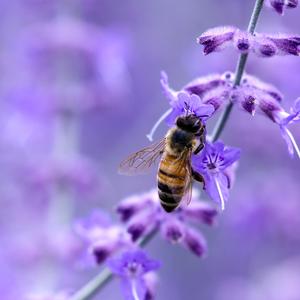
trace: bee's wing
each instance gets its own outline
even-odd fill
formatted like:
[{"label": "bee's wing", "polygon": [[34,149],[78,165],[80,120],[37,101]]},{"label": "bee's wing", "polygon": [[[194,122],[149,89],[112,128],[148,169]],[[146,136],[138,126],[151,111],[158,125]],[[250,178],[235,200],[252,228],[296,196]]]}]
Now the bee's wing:
[{"label": "bee's wing", "polygon": [[185,167],[187,172],[186,179],[186,183],[183,197],[182,201],[184,201],[187,205],[191,202],[192,196],[192,182],[193,184],[192,175],[191,159],[192,151],[190,150],[184,155],[186,156],[184,162],[185,160]]},{"label": "bee's wing", "polygon": [[164,152],[166,142],[165,138],[160,141],[153,144],[131,155],[126,159],[122,161],[119,167],[119,173],[129,175],[142,174],[148,171],[150,167],[154,165]]}]

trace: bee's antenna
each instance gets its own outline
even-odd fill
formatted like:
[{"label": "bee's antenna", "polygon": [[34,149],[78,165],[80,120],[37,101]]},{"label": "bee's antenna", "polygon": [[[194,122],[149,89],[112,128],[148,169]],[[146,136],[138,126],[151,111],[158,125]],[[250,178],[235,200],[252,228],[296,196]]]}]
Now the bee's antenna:
[{"label": "bee's antenna", "polygon": [[184,102],[185,106],[186,116],[189,116],[187,115],[191,112],[190,108],[190,105],[186,102]]}]

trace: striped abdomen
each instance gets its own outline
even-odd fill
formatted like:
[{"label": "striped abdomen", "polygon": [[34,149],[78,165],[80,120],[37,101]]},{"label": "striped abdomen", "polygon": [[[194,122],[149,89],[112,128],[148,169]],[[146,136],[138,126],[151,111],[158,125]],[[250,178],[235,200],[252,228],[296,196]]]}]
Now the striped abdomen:
[{"label": "striped abdomen", "polygon": [[159,167],[158,178],[158,192],[162,207],[164,208],[166,212],[172,212],[179,204],[183,196],[185,191],[187,171],[185,167],[182,167],[182,161],[175,156],[165,153],[161,160]]}]

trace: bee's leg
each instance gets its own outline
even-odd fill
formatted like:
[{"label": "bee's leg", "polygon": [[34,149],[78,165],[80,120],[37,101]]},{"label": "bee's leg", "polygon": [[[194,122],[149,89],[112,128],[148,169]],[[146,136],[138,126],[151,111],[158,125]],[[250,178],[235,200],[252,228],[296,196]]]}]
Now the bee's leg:
[{"label": "bee's leg", "polygon": [[191,172],[192,170],[192,176],[194,180],[199,182],[202,183],[203,183],[203,188],[205,191],[205,181],[203,176],[199,173],[192,169]]},{"label": "bee's leg", "polygon": [[200,142],[197,148],[195,149],[194,154],[197,154],[204,148],[205,144],[205,135],[200,135],[199,142],[200,140]]},{"label": "bee's leg", "polygon": [[196,154],[198,154],[204,147],[204,143],[200,142],[199,146],[197,147],[193,153]]},{"label": "bee's leg", "polygon": [[203,126],[203,128],[202,126],[200,130],[196,135],[198,138],[199,136],[199,144],[197,148],[195,149],[194,154],[198,154],[204,147],[206,138],[205,135],[205,126]]}]

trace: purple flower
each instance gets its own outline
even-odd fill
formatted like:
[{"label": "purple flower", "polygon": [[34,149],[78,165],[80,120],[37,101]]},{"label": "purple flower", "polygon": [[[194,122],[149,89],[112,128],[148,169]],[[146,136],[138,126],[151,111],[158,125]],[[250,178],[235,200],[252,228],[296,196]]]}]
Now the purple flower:
[{"label": "purple flower", "polygon": [[272,57],[277,54],[278,54],[278,48],[277,48],[275,43],[265,35],[257,34],[253,37],[253,40],[252,47],[248,49],[250,50],[259,57],[266,57],[264,58]]},{"label": "purple flower", "polygon": [[210,29],[203,33],[197,40],[198,43],[204,46],[204,50],[203,50],[205,55],[210,54],[208,53],[219,51],[223,49],[233,40],[234,36],[235,33],[237,29],[235,27],[229,26],[226,26],[222,27],[218,27]]},{"label": "purple flower", "polygon": [[251,46],[253,37],[250,33],[244,31],[240,31],[238,28],[235,32],[233,40],[233,44],[235,48],[239,51],[243,53],[247,53]]},{"label": "purple flower", "polygon": [[[162,71],[161,76],[161,83],[163,90],[164,94],[169,101],[171,108],[164,113],[153,126],[149,134],[147,134],[147,138],[151,141],[153,140],[153,136],[155,132],[159,126],[165,120],[169,126],[173,126],[177,117],[183,114],[189,113],[190,114],[194,114],[200,118],[205,121],[208,118],[214,113],[214,109],[213,105],[208,103],[204,103],[198,95],[190,93],[190,90],[178,92],[169,87],[168,78],[166,73]],[[198,90],[209,90],[213,88],[214,84],[212,83],[215,79],[210,80],[212,81],[208,81],[199,83]]]},{"label": "purple flower", "polygon": [[292,134],[286,126],[299,121],[300,107],[300,102],[299,97],[295,102],[294,106],[291,108],[290,113],[286,112],[282,107],[280,103],[283,97],[279,91],[274,87],[259,80],[253,76],[245,75],[240,86],[233,89],[231,95],[231,99],[234,103],[238,103],[243,109],[253,115],[257,112],[267,117],[275,123],[279,125],[282,137],[283,137],[287,144],[289,152],[292,157],[295,151],[300,159],[300,150]]},{"label": "purple flower", "polygon": [[[205,94],[220,87],[225,87],[227,84],[227,78],[219,74],[211,74],[213,75],[209,75],[196,78],[184,86],[182,90],[183,90],[191,94],[195,94],[202,98],[206,95]],[[166,91],[171,89],[170,88],[168,84],[164,84],[162,88]]]},{"label": "purple flower", "polygon": [[244,110],[254,116],[257,110],[265,114],[266,112],[265,108],[267,104],[272,105],[277,107],[281,107],[279,103],[283,97],[281,93],[273,86],[264,82],[253,76],[249,75],[244,75],[240,85],[232,89],[231,94],[231,101],[240,105]]},{"label": "purple flower", "polygon": [[126,231],[122,227],[118,225],[112,224],[108,216],[103,213],[99,211],[94,211],[89,218],[77,221],[75,224],[75,230],[78,235],[86,242],[88,250],[88,254],[92,254],[96,262],[100,264],[106,260],[106,259],[120,250],[132,245],[130,237]]},{"label": "purple flower", "polygon": [[143,251],[139,250],[132,250],[123,253],[119,258],[113,258],[108,261],[108,265],[113,273],[120,277],[121,281],[122,289],[126,300],[142,300],[146,299],[147,293],[149,297],[153,292],[153,290],[148,288],[147,284],[149,281],[145,275],[150,274],[157,270],[161,266],[158,262],[149,258]]},{"label": "purple flower", "polygon": [[232,45],[241,53],[247,53],[252,52],[260,57],[271,57],[275,55],[294,55],[298,56],[300,51],[299,49],[300,43],[300,36],[289,35],[285,34],[274,35],[264,34],[260,34],[256,33],[252,35],[245,31],[240,30],[234,27],[224,27],[227,28],[231,28],[232,35],[230,39],[226,39],[226,43],[222,43],[222,47],[213,47],[211,44],[208,51],[208,44],[207,40],[209,36],[210,43],[215,43],[224,35],[220,34],[220,29],[221,28],[217,27],[206,32],[202,34],[198,40],[198,43],[204,46],[204,54],[209,54],[209,53],[221,50],[228,46]]},{"label": "purple flower", "polygon": [[[205,253],[207,248],[205,240],[201,233],[190,227],[189,222],[202,224],[213,225],[218,211],[207,203],[197,200],[198,196],[194,190],[193,200],[188,206],[182,205],[174,212],[171,214],[167,214],[162,208],[159,201],[157,190],[153,190],[148,193],[135,196],[135,200],[139,199],[139,201],[132,202],[132,198],[128,198],[121,202],[117,208],[117,210],[122,220],[126,220],[127,231],[130,233],[133,240],[140,238],[153,230],[160,230],[162,237],[173,244],[180,244],[190,250],[191,252],[200,257]],[[128,218],[128,210],[124,209],[124,207],[130,207],[130,211],[133,212]]]},{"label": "purple flower", "polygon": [[283,34],[277,34],[279,35],[269,36],[268,35],[268,39],[273,42],[277,49],[277,54],[280,55],[292,55],[299,56],[300,52],[300,36],[289,35]]},{"label": "purple flower", "polygon": [[179,92],[177,96],[177,101],[170,103],[172,107],[172,112],[167,116],[166,121],[169,126],[173,126],[177,118],[178,117],[184,114],[191,114],[195,115],[200,118],[204,121],[210,117],[214,112],[214,108],[213,106],[209,104],[205,104],[201,101],[200,97],[194,94],[191,95],[186,92]]},{"label": "purple flower", "polygon": [[284,14],[284,10],[287,8],[296,8],[298,4],[298,0],[267,0],[266,3],[266,5],[272,8],[278,13],[282,15]]},{"label": "purple flower", "polygon": [[192,165],[195,171],[199,173],[204,176],[205,184],[205,189],[212,199],[220,204],[223,211],[225,207],[225,202],[227,201],[228,197],[229,190],[232,185],[232,181],[228,173],[228,171],[240,157],[240,150],[236,148],[231,147],[227,147],[221,142],[217,142],[212,144],[208,142],[202,152],[198,155],[194,155],[192,159]]}]

